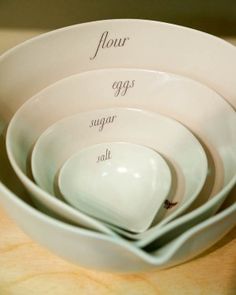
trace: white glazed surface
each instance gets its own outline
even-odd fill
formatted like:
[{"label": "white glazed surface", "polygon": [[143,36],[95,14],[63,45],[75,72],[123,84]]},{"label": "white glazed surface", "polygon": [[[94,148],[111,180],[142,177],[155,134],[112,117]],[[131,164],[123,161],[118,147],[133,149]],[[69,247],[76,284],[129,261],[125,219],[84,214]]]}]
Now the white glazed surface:
[{"label": "white glazed surface", "polygon": [[[126,67],[143,68],[171,72],[187,76],[204,83],[217,91],[236,108],[236,86],[235,82],[236,70],[235,47],[219,38],[192,29],[170,24],[152,21],[122,19],[124,20],[109,20],[87,23],[64,28],[36,37],[8,51],[0,57],[0,106],[0,126],[3,127],[9,120],[19,106],[37,92],[52,83],[67,76],[83,71],[102,68]],[[107,41],[111,39],[121,39],[123,46],[100,49],[97,56],[93,58],[102,38],[103,32],[108,32]]]},{"label": "white glazed surface", "polygon": [[68,202],[83,211],[95,217],[117,226],[133,232],[143,232],[150,226],[154,218],[168,196],[171,186],[171,172],[164,158],[157,152],[144,146],[134,144],[126,142],[111,142],[93,145],[78,152],[70,157],[63,165],[58,174],[58,186],[61,193]]},{"label": "white glazed surface", "polygon": [[236,204],[232,205],[220,213],[196,225],[182,234],[170,243],[156,251],[155,253],[149,254],[133,246],[129,243],[123,240],[117,239],[78,228],[59,221],[44,214],[36,210],[13,194],[4,186],[0,182],[0,201],[9,214],[24,231],[39,243],[58,255],[76,264],[87,267],[104,271],[121,272],[137,272],[160,268],[170,267],[190,259],[210,247],[219,240],[234,227],[236,220]]},{"label": "white glazed surface", "polygon": [[[215,195],[222,186],[222,182],[226,184],[234,174],[235,166],[234,161],[227,157],[233,157],[235,153],[225,153],[226,147],[235,144],[235,140],[229,135],[228,130],[235,130],[235,113],[229,105],[215,92],[203,85],[190,79],[166,73],[142,70],[116,69],[112,70],[106,70],[94,71],[80,74],[64,79],[42,91],[30,100],[18,111],[19,121],[26,122],[22,131],[20,127],[21,123],[17,125],[16,132],[20,134],[25,133],[29,140],[25,142],[25,153],[20,155],[24,158],[27,157],[32,148],[33,144],[39,135],[49,126],[54,122],[65,116],[82,111],[105,107],[118,106],[127,107],[132,106],[159,112],[173,117],[181,122],[192,130],[198,135],[210,151],[214,159],[214,163],[216,172],[212,189],[204,194],[202,202]],[[217,210],[224,199],[225,194],[221,194],[216,200],[194,214],[192,218],[196,222],[206,215],[200,215],[203,211],[212,214]],[[125,95],[117,98],[113,93],[118,90],[112,87],[115,81],[132,81],[134,78],[136,82],[136,87],[128,89]],[[226,165],[222,168],[222,161],[219,156],[224,157]],[[57,205],[54,200],[50,208],[54,210]],[[224,149],[222,149],[222,138],[221,134],[224,134]],[[90,87],[91,78],[93,81],[93,87]],[[29,131],[34,126],[34,133]],[[86,100],[77,97],[84,97],[86,94]],[[31,111],[37,108],[37,113]],[[20,165],[26,165],[25,160]],[[156,232],[154,236],[160,235]],[[13,136],[16,138],[17,134]],[[38,197],[40,200],[40,193]]]},{"label": "white glazed surface", "polygon": [[[115,69],[113,70],[103,70],[84,73],[67,78],[49,87],[41,92],[31,99],[20,109],[15,117],[22,125],[28,123],[28,128],[24,125],[24,131],[27,135],[28,139],[24,139],[25,145],[25,150],[22,158],[27,157],[32,148],[32,144],[36,141],[38,136],[50,125],[66,116],[93,109],[113,107],[133,107],[155,111],[174,118],[184,124],[200,138],[202,142],[206,145],[214,159],[214,164],[216,167],[216,187],[212,189],[212,194],[216,193],[224,182],[227,182],[227,173],[230,162],[225,151],[218,149],[221,144],[222,138],[220,134],[228,134],[227,130],[234,124],[235,118],[235,113],[225,101],[216,93],[205,86],[187,78],[182,77],[166,73],[142,70]],[[124,88],[124,83],[128,81],[132,85],[132,81],[135,81],[135,87]],[[123,82],[121,89],[115,89],[114,82]],[[226,145],[231,144],[232,139],[227,138]],[[227,164],[227,168],[222,166],[222,160]],[[30,132],[32,126],[34,126],[34,133]],[[116,96],[118,90],[120,95]],[[32,110],[38,109],[36,113]],[[92,80],[93,87],[90,86]],[[214,103],[214,109],[211,107]],[[223,177],[225,179],[222,184]],[[220,173],[224,171],[223,175]]]},{"label": "white glazed surface", "polygon": [[[171,201],[178,202],[176,206],[169,210],[165,210],[165,216],[158,222],[157,226],[163,225],[183,212],[191,205],[198,195],[204,184],[207,172],[207,160],[203,149],[191,132],[178,122],[174,120],[159,114],[135,109],[116,108],[114,109],[102,109],[88,112],[80,113],[57,122],[49,127],[39,138],[34,147],[32,154],[32,161],[34,169],[34,178],[41,189],[28,178],[24,169],[27,158],[23,158],[22,155],[26,154],[25,147],[20,144],[25,139],[30,142],[31,133],[35,135],[35,130],[32,129],[27,132],[21,132],[25,125],[16,115],[9,126],[6,142],[9,158],[17,174],[27,188],[38,201],[44,202],[45,206],[50,206],[55,200],[53,196],[55,193],[55,179],[59,170],[63,164],[69,157],[82,148],[88,147],[93,144],[112,141],[120,141],[131,142],[137,144],[144,145],[157,151],[172,165],[177,177],[176,184],[176,190],[173,194]],[[99,118],[110,118],[115,117],[114,123],[103,126],[102,132],[100,126],[90,127],[93,120]],[[45,161],[46,158],[50,160]],[[52,195],[47,194],[46,191]]]},{"label": "white glazed surface", "polygon": [[[0,129],[4,127],[19,106],[26,100],[38,91],[54,81],[78,71],[99,67],[98,63],[87,66],[85,55],[91,56],[91,48],[87,42],[87,38],[93,30],[96,34],[96,40],[103,30],[120,28],[122,23],[124,26],[121,33],[129,33],[124,29],[143,33],[143,37],[138,39],[143,42],[135,44],[137,48],[130,53],[126,52],[125,59],[128,66],[147,67],[184,74],[203,82],[213,88],[228,100],[236,108],[236,86],[235,82],[236,70],[235,48],[220,39],[198,31],[173,25],[144,21],[131,20],[131,26],[129,20],[109,21],[101,22],[97,31],[96,23],[83,25],[80,32],[80,25],[50,33],[27,42],[8,52],[0,58],[1,79],[0,84],[1,125]],[[56,253],[75,263],[82,264],[88,267],[116,271],[139,271],[152,268],[153,264],[140,262],[136,254],[126,255],[126,251],[122,249],[117,252],[107,242],[101,243],[101,252],[107,256],[97,257],[97,247],[91,246],[97,244],[97,240],[88,239],[84,232],[50,218],[32,208],[20,199],[21,195],[16,196],[0,182],[0,199],[2,204],[21,227],[32,237]],[[182,262],[196,255],[217,241],[235,225],[236,206],[235,204],[223,212],[186,231],[182,236],[176,256],[171,255],[162,261],[157,257],[155,265],[159,267]],[[224,198],[232,187],[235,180],[235,178],[223,190],[205,206],[203,210],[195,210],[191,216],[191,220],[198,222],[209,215],[210,210],[218,206],[218,201]],[[107,66],[122,66],[115,62],[122,59],[115,55],[115,61],[111,62],[111,56],[105,58]],[[140,46],[142,44],[143,61],[140,56],[130,59]],[[189,222],[189,214],[178,219],[179,226],[183,222]],[[78,249],[78,244],[87,251],[88,255]],[[55,58],[55,51],[59,54],[60,64]],[[76,64],[71,56],[79,57]],[[27,63],[27,70],[22,65]],[[147,54],[145,48],[151,49]],[[109,248],[109,253],[103,250]],[[72,44],[76,39],[77,45]],[[153,40],[157,40],[155,47]],[[81,44],[85,44],[81,51]],[[67,36],[63,37],[64,30]],[[56,45],[58,40],[61,46]],[[181,258],[176,262],[177,257]]]}]

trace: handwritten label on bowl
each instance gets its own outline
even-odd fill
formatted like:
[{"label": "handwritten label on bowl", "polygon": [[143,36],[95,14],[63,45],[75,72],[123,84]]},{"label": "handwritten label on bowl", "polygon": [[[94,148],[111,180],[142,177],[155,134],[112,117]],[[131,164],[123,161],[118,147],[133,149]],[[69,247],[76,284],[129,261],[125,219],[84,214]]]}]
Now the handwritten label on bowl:
[{"label": "handwritten label on bowl", "polygon": [[103,162],[112,158],[111,153],[111,151],[107,148],[105,152],[105,153],[102,154],[98,156],[96,163]]},{"label": "handwritten label on bowl", "polygon": [[133,88],[135,84],[135,80],[128,80],[124,81],[115,81],[112,85],[112,89],[114,89],[115,90],[114,95],[116,97],[121,96],[125,96],[129,88]]},{"label": "handwritten label on bowl", "polygon": [[125,45],[130,38],[128,37],[114,38],[110,38],[109,32],[108,31],[104,31],[106,32],[103,32],[98,42],[98,44],[95,51],[94,55],[90,57],[90,60],[94,60],[100,51],[100,50],[105,49],[122,47],[125,46]]},{"label": "handwritten label on bowl", "polygon": [[92,120],[90,123],[89,127],[91,128],[96,127],[100,127],[98,128],[99,132],[101,132],[106,124],[112,124],[117,116],[115,115],[112,116],[104,117]]}]

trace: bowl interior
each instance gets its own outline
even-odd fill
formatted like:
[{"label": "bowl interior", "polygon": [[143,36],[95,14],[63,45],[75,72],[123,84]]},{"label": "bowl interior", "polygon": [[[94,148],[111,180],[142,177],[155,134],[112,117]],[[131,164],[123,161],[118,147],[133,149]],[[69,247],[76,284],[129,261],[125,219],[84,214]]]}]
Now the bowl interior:
[{"label": "bowl interior", "polygon": [[[44,90],[30,100],[19,110],[18,115],[25,119],[26,124],[19,124],[15,130],[16,134],[13,136],[15,139],[23,134],[27,134],[27,138],[23,138],[24,148],[21,152],[18,159],[18,164],[25,172],[27,167],[26,158],[30,152],[37,137],[44,130],[54,122],[70,114],[91,109],[106,107],[117,106],[128,107],[132,106],[159,112],[174,118],[178,120],[193,131],[209,151],[208,163],[213,162],[211,172],[208,176],[208,182],[200,202],[196,205],[202,205],[210,196],[214,196],[222,186],[227,185],[234,176],[235,170],[235,152],[234,140],[235,134],[230,132],[235,128],[235,113],[232,109],[217,93],[205,86],[195,81],[182,77],[171,74],[152,71],[121,69],[115,69],[113,70],[107,70],[93,71],[72,76],[58,82]],[[114,96],[114,81],[130,81],[135,77],[136,87],[127,90],[125,95],[118,98]],[[224,199],[223,195],[217,199],[218,206],[212,202],[215,211],[217,210],[220,204]],[[89,82],[92,78],[94,82],[93,87],[89,87]],[[32,114],[32,109],[38,109],[37,114]],[[30,126],[34,126],[34,132],[30,131]],[[77,97],[84,97],[86,94],[86,101]],[[225,153],[227,145],[230,152]],[[98,100],[97,93],[101,93]],[[38,199],[42,198],[39,192]],[[55,204],[50,208],[55,209]],[[222,151],[222,143],[225,147]],[[209,121],[209,114],[212,115]],[[106,86],[111,84],[111,88]],[[211,108],[214,103],[214,109]],[[20,126],[24,126],[22,130]]]},{"label": "bowl interior", "polygon": [[[110,70],[93,71],[77,75],[64,79],[44,90],[27,103],[18,113],[29,125],[27,130],[27,126],[24,126],[27,136],[24,140],[24,150],[23,159],[28,156],[32,148],[32,144],[43,131],[52,124],[66,116],[79,112],[87,111],[93,109],[113,107],[133,107],[155,111],[174,118],[186,126],[199,138],[201,142],[213,157],[217,172],[215,176],[216,182],[223,178],[223,184],[226,184],[233,175],[235,170],[235,159],[232,153],[222,149],[223,144],[233,151],[235,147],[234,142],[234,135],[232,131],[235,127],[235,112],[217,93],[203,85],[187,78],[165,73],[160,73],[153,71],[137,70],[116,69]],[[126,92],[125,96],[116,97],[114,93],[116,93],[112,87],[114,81],[122,81],[122,76],[124,81],[131,81],[131,77],[135,78],[136,86]],[[34,123],[34,133],[30,132],[30,124]],[[34,109],[38,109],[37,114],[31,112]],[[93,81],[93,87],[89,86],[90,81]],[[20,166],[26,165],[24,159]],[[86,100],[77,98],[86,96]],[[224,170],[224,176],[220,173]],[[216,189],[216,192],[222,184]],[[99,97],[96,93],[100,93]]]},{"label": "bowl interior", "polygon": [[[168,162],[172,169],[172,173],[176,178],[176,189],[171,191],[167,200],[177,203],[176,207],[170,208],[164,212],[165,223],[185,210],[194,201],[205,182],[207,171],[207,159],[201,146],[189,130],[176,121],[161,115],[145,111],[135,109],[115,108],[80,113],[57,122],[47,129],[39,138],[34,147],[32,155],[32,163],[35,168],[33,172],[36,181],[41,187],[53,195],[58,193],[55,187],[56,177],[64,162],[68,160],[75,153],[84,148],[97,143],[104,143],[118,141],[130,142],[141,145],[144,145],[160,153]],[[100,126],[94,126],[91,128],[94,118],[110,118],[115,117],[114,123],[103,127],[102,131],[99,131]],[[16,156],[23,154],[18,149],[15,154],[11,147],[15,147],[20,138],[15,136],[8,139],[13,142],[9,146],[16,163],[19,163]],[[9,137],[13,133],[15,128],[9,128]],[[51,161],[43,161],[48,157]],[[22,172],[27,173],[24,170],[20,167]],[[198,175],[198,179],[196,181],[196,175]],[[163,220],[160,224],[165,224]],[[20,123],[15,122],[16,126]],[[183,154],[183,147],[185,151]]]},{"label": "bowl interior", "polygon": [[[147,230],[163,205],[171,189],[171,172],[167,163],[163,157],[157,152],[144,146],[135,144],[128,142],[106,142],[108,143],[96,144],[77,152],[64,162],[58,174],[58,188],[62,195],[69,203],[95,217],[113,224],[132,232],[142,232]],[[35,169],[37,172],[37,165]]]}]

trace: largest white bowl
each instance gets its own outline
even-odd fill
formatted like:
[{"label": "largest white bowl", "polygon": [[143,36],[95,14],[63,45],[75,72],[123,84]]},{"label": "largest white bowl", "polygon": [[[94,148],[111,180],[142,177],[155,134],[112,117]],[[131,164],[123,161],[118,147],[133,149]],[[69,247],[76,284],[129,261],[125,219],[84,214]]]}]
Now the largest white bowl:
[{"label": "largest white bowl", "polygon": [[[173,25],[149,21],[133,20],[108,20],[69,27],[46,34],[33,39],[9,51],[0,57],[0,133],[6,125],[18,107],[31,96],[49,84],[69,75],[85,70],[114,67],[127,67],[146,68],[182,74],[200,81],[213,88],[228,100],[236,108],[236,49],[231,45],[215,37],[194,30]],[[161,267],[173,265],[191,258],[213,244],[229,231],[235,223],[236,204],[234,204],[226,210],[193,228],[187,231],[160,253],[155,253],[156,257],[146,254],[127,243],[70,226],[46,216],[32,208],[25,202],[9,191],[4,184],[0,182],[0,199],[1,203],[27,233],[56,253],[74,262],[86,266],[109,271],[140,271],[154,267]],[[122,39],[119,43],[119,47],[106,48],[103,44],[106,34],[108,39]],[[225,187],[225,193],[229,192],[231,185]],[[99,44],[99,52],[95,54]]]}]

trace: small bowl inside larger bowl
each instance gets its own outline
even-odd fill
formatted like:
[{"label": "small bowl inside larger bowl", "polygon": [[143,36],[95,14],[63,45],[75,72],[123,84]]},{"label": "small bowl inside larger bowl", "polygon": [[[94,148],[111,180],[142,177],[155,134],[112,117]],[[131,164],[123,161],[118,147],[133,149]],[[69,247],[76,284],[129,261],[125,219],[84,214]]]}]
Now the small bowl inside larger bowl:
[{"label": "small bowl inside larger bowl", "polygon": [[[174,172],[176,185],[175,189],[170,192],[167,199],[177,205],[171,209],[163,204],[164,210],[162,220],[157,220],[159,225],[163,225],[183,212],[194,201],[204,184],[207,172],[207,161],[202,147],[189,130],[176,121],[161,115],[145,111],[134,109],[116,108],[114,109],[106,109],[81,113],[64,119],[54,124],[45,131],[39,138],[33,150],[32,157],[32,163],[37,170],[33,168],[33,174],[36,181],[42,189],[53,195],[55,194],[59,197],[55,188],[55,180],[56,176],[64,162],[79,150],[94,144],[98,143],[120,141],[131,142],[137,144],[144,145],[155,150],[165,157],[172,169],[172,175]],[[23,154],[17,150],[15,154],[11,147],[15,146],[19,146],[11,135],[21,120],[21,114],[9,129],[9,146],[10,158],[17,163],[17,154]],[[95,118],[110,118],[112,117],[116,118],[114,122],[103,127],[102,131],[99,131],[100,126],[89,127]],[[29,189],[29,182],[25,183]],[[18,136],[17,142],[18,144],[20,139]]]},{"label": "small bowl inside larger bowl", "polygon": [[[145,146],[135,144],[128,142],[114,142],[116,141],[92,145],[77,152],[64,162],[59,171],[57,181],[57,185],[61,194],[68,203],[94,217],[132,232],[144,232],[149,228],[169,194],[171,187],[171,172],[167,163],[159,153]],[[37,165],[34,170],[37,172]]]},{"label": "small bowl inside larger bowl", "polygon": [[[46,127],[58,119],[80,110],[83,111],[92,107],[97,108],[108,105],[128,106],[133,105],[144,108],[155,109],[170,116],[174,117],[189,127],[203,141],[205,145],[210,151],[210,155],[213,159],[213,167],[211,167],[211,173],[213,173],[213,189],[208,180],[207,185],[207,189],[201,198],[200,206],[210,196],[214,196],[224,182],[227,183],[229,179],[221,172],[230,170],[234,165],[230,159],[232,166],[228,166],[230,162],[226,159],[232,155],[222,153],[219,132],[227,134],[230,127],[235,119],[235,113],[225,101],[217,94],[207,87],[189,79],[166,73],[159,73],[152,71],[115,69],[90,72],[73,76],[59,82],[38,94],[23,107],[19,112],[29,124],[24,124],[22,131],[17,125],[15,138],[27,133],[30,139],[26,148],[20,152],[20,157],[27,157],[37,137]],[[121,81],[120,78],[125,76],[126,81],[130,81],[130,77],[135,77],[136,87],[128,90],[122,99],[107,99],[108,95],[114,94],[114,87],[108,88],[104,86],[108,84],[113,85],[110,81]],[[232,139],[229,135],[224,142],[230,149],[234,149]],[[211,212],[216,211],[223,199],[223,197],[214,208]],[[89,88],[87,84],[93,81],[93,89]],[[32,115],[32,112],[34,108],[38,110],[36,115]],[[26,158],[24,158],[22,167],[26,167]],[[86,101],[77,98],[86,96]],[[30,131],[31,126],[34,126],[34,132]],[[213,101],[215,106],[214,110],[211,108]],[[99,99],[96,93],[102,93]],[[209,122],[206,127],[202,122]],[[53,185],[49,192],[53,193]],[[212,180],[212,175],[208,175],[210,179]],[[211,113],[211,121],[208,121]],[[218,132],[215,132],[216,125]],[[149,85],[153,85],[150,89]],[[224,164],[222,169],[222,161]]]},{"label": "small bowl inside larger bowl", "polygon": [[[111,51],[111,55],[105,57],[105,66],[121,66],[121,60],[125,61],[128,66],[143,67],[178,72],[198,79],[215,89],[233,105],[236,106],[235,99],[236,87],[234,79],[236,68],[234,62],[235,48],[215,37],[186,28],[153,22],[133,20],[102,21],[97,28],[95,23],[63,29],[40,37],[9,52],[1,58],[1,79],[0,83],[1,119],[0,129],[2,130],[18,106],[25,100],[50,83],[78,71],[102,66],[101,59],[90,66],[86,59],[87,53],[80,44],[87,44],[81,40],[90,40],[87,36],[93,36],[93,32],[101,37],[101,31],[109,30],[109,34],[115,32],[112,30],[120,29],[122,23],[122,34],[134,33],[135,38],[141,25],[143,34],[136,38],[135,50],[130,45],[131,55],[125,50],[120,51],[123,55],[123,59],[118,59],[116,53],[113,61],[113,53],[118,51]],[[20,225],[25,227],[32,236],[37,235],[39,239],[43,239],[44,233],[49,236],[47,231],[41,231],[46,224],[44,217],[31,210],[1,185],[2,201],[4,205],[15,217]],[[201,212],[204,219],[218,207],[218,201],[222,201],[236,181],[234,177],[225,182],[225,188],[201,210],[195,210],[191,216],[196,216],[196,212]],[[30,228],[30,224],[35,224],[40,231],[35,234]],[[142,52],[147,51],[141,60],[138,49],[143,42]],[[70,50],[62,50],[56,55],[59,59],[55,60],[55,47]],[[29,224],[23,224],[26,216],[32,217]],[[70,256],[72,261],[84,261],[83,257],[77,258]],[[158,41],[155,46],[148,46],[153,43],[153,34]],[[21,67],[22,63],[28,63],[27,71]],[[58,245],[50,246],[58,253]],[[79,236],[83,240],[85,234],[80,231]],[[227,228],[230,219],[224,219]],[[78,46],[71,45],[76,39]],[[215,59],[209,58],[213,51]],[[75,253],[74,249],[70,248],[70,254]],[[109,270],[109,266],[105,263],[104,268]],[[217,216],[212,224],[216,225]],[[60,240],[58,235],[58,239],[52,234],[56,241]],[[207,239],[198,239],[205,243]],[[116,264],[113,269],[120,269]],[[45,242],[49,248],[51,243]],[[200,252],[203,248],[198,244]],[[73,33],[79,38],[72,37]],[[130,266],[135,267],[133,261]],[[182,259],[187,259],[185,254]],[[37,63],[37,71],[34,70]],[[176,44],[175,40],[181,41]],[[65,48],[60,47],[65,44]],[[141,269],[140,265],[136,269]],[[157,46],[161,43],[161,47]]]}]

